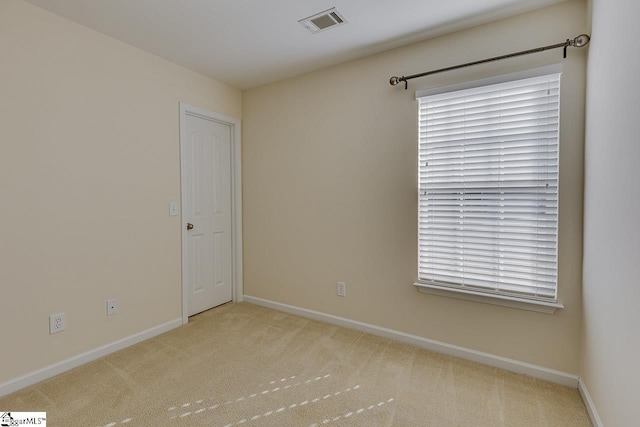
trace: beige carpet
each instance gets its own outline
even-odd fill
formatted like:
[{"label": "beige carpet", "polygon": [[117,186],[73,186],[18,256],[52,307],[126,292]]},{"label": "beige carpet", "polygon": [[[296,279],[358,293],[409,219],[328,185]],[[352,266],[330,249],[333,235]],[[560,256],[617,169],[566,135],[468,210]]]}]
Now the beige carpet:
[{"label": "beige carpet", "polygon": [[590,426],[588,415],[577,390],[442,355],[374,336],[294,316],[249,304],[226,304],[192,318],[188,325],[98,360],[0,399],[0,409],[15,411],[47,411],[48,426],[319,426],[586,426]]}]

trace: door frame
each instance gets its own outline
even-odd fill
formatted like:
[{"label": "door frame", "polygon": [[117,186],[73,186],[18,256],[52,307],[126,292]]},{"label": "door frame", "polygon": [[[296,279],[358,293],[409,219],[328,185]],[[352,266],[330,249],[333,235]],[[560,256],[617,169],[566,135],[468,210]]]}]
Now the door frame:
[{"label": "door frame", "polygon": [[241,120],[180,102],[179,106],[180,112],[179,120],[180,134],[180,170],[181,192],[181,212],[180,216],[181,238],[181,277],[182,299],[182,324],[186,325],[188,321],[188,294],[185,263],[187,244],[186,224],[183,214],[185,210],[185,196],[186,192],[184,175],[186,171],[185,165],[186,159],[186,116],[192,116],[224,124],[231,127],[231,214],[232,299],[235,302],[241,302],[243,298],[242,237],[242,209],[241,154]]}]

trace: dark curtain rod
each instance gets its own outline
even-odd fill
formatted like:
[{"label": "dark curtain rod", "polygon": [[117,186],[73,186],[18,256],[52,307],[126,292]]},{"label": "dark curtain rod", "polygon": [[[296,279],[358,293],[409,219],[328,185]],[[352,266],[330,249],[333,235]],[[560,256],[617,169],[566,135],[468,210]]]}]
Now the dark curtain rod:
[{"label": "dark curtain rod", "polygon": [[563,57],[566,58],[567,47],[584,47],[590,42],[590,36],[586,34],[582,34],[572,39],[568,39],[564,42],[546,46],[508,54],[495,57],[462,64],[416,74],[400,77],[394,76],[390,78],[389,83],[394,86],[401,82],[405,82],[405,90],[408,89],[408,80],[442,72],[458,69],[481,64],[514,57],[524,55],[530,54],[563,47],[564,49]]}]

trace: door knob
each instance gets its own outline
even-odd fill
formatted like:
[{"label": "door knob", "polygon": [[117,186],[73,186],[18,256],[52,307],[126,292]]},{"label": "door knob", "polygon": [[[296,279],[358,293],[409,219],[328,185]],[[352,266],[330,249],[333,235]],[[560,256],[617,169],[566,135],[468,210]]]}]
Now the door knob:
[{"label": "door knob", "polygon": [[190,230],[194,228],[194,225],[190,223],[187,223],[187,230]]}]

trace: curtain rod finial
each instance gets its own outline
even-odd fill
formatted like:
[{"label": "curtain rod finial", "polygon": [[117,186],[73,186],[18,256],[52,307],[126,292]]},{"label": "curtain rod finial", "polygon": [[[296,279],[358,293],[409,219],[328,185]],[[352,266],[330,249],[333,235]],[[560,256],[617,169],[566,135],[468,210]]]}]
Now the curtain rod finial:
[{"label": "curtain rod finial", "polygon": [[587,45],[590,41],[590,36],[586,34],[581,34],[573,39],[571,43],[573,46],[578,47],[583,47]]},{"label": "curtain rod finial", "polygon": [[395,86],[399,84],[400,82],[404,82],[405,84],[405,91],[408,87],[408,79],[404,76],[400,77],[394,76],[392,76],[389,81],[390,85]]}]

